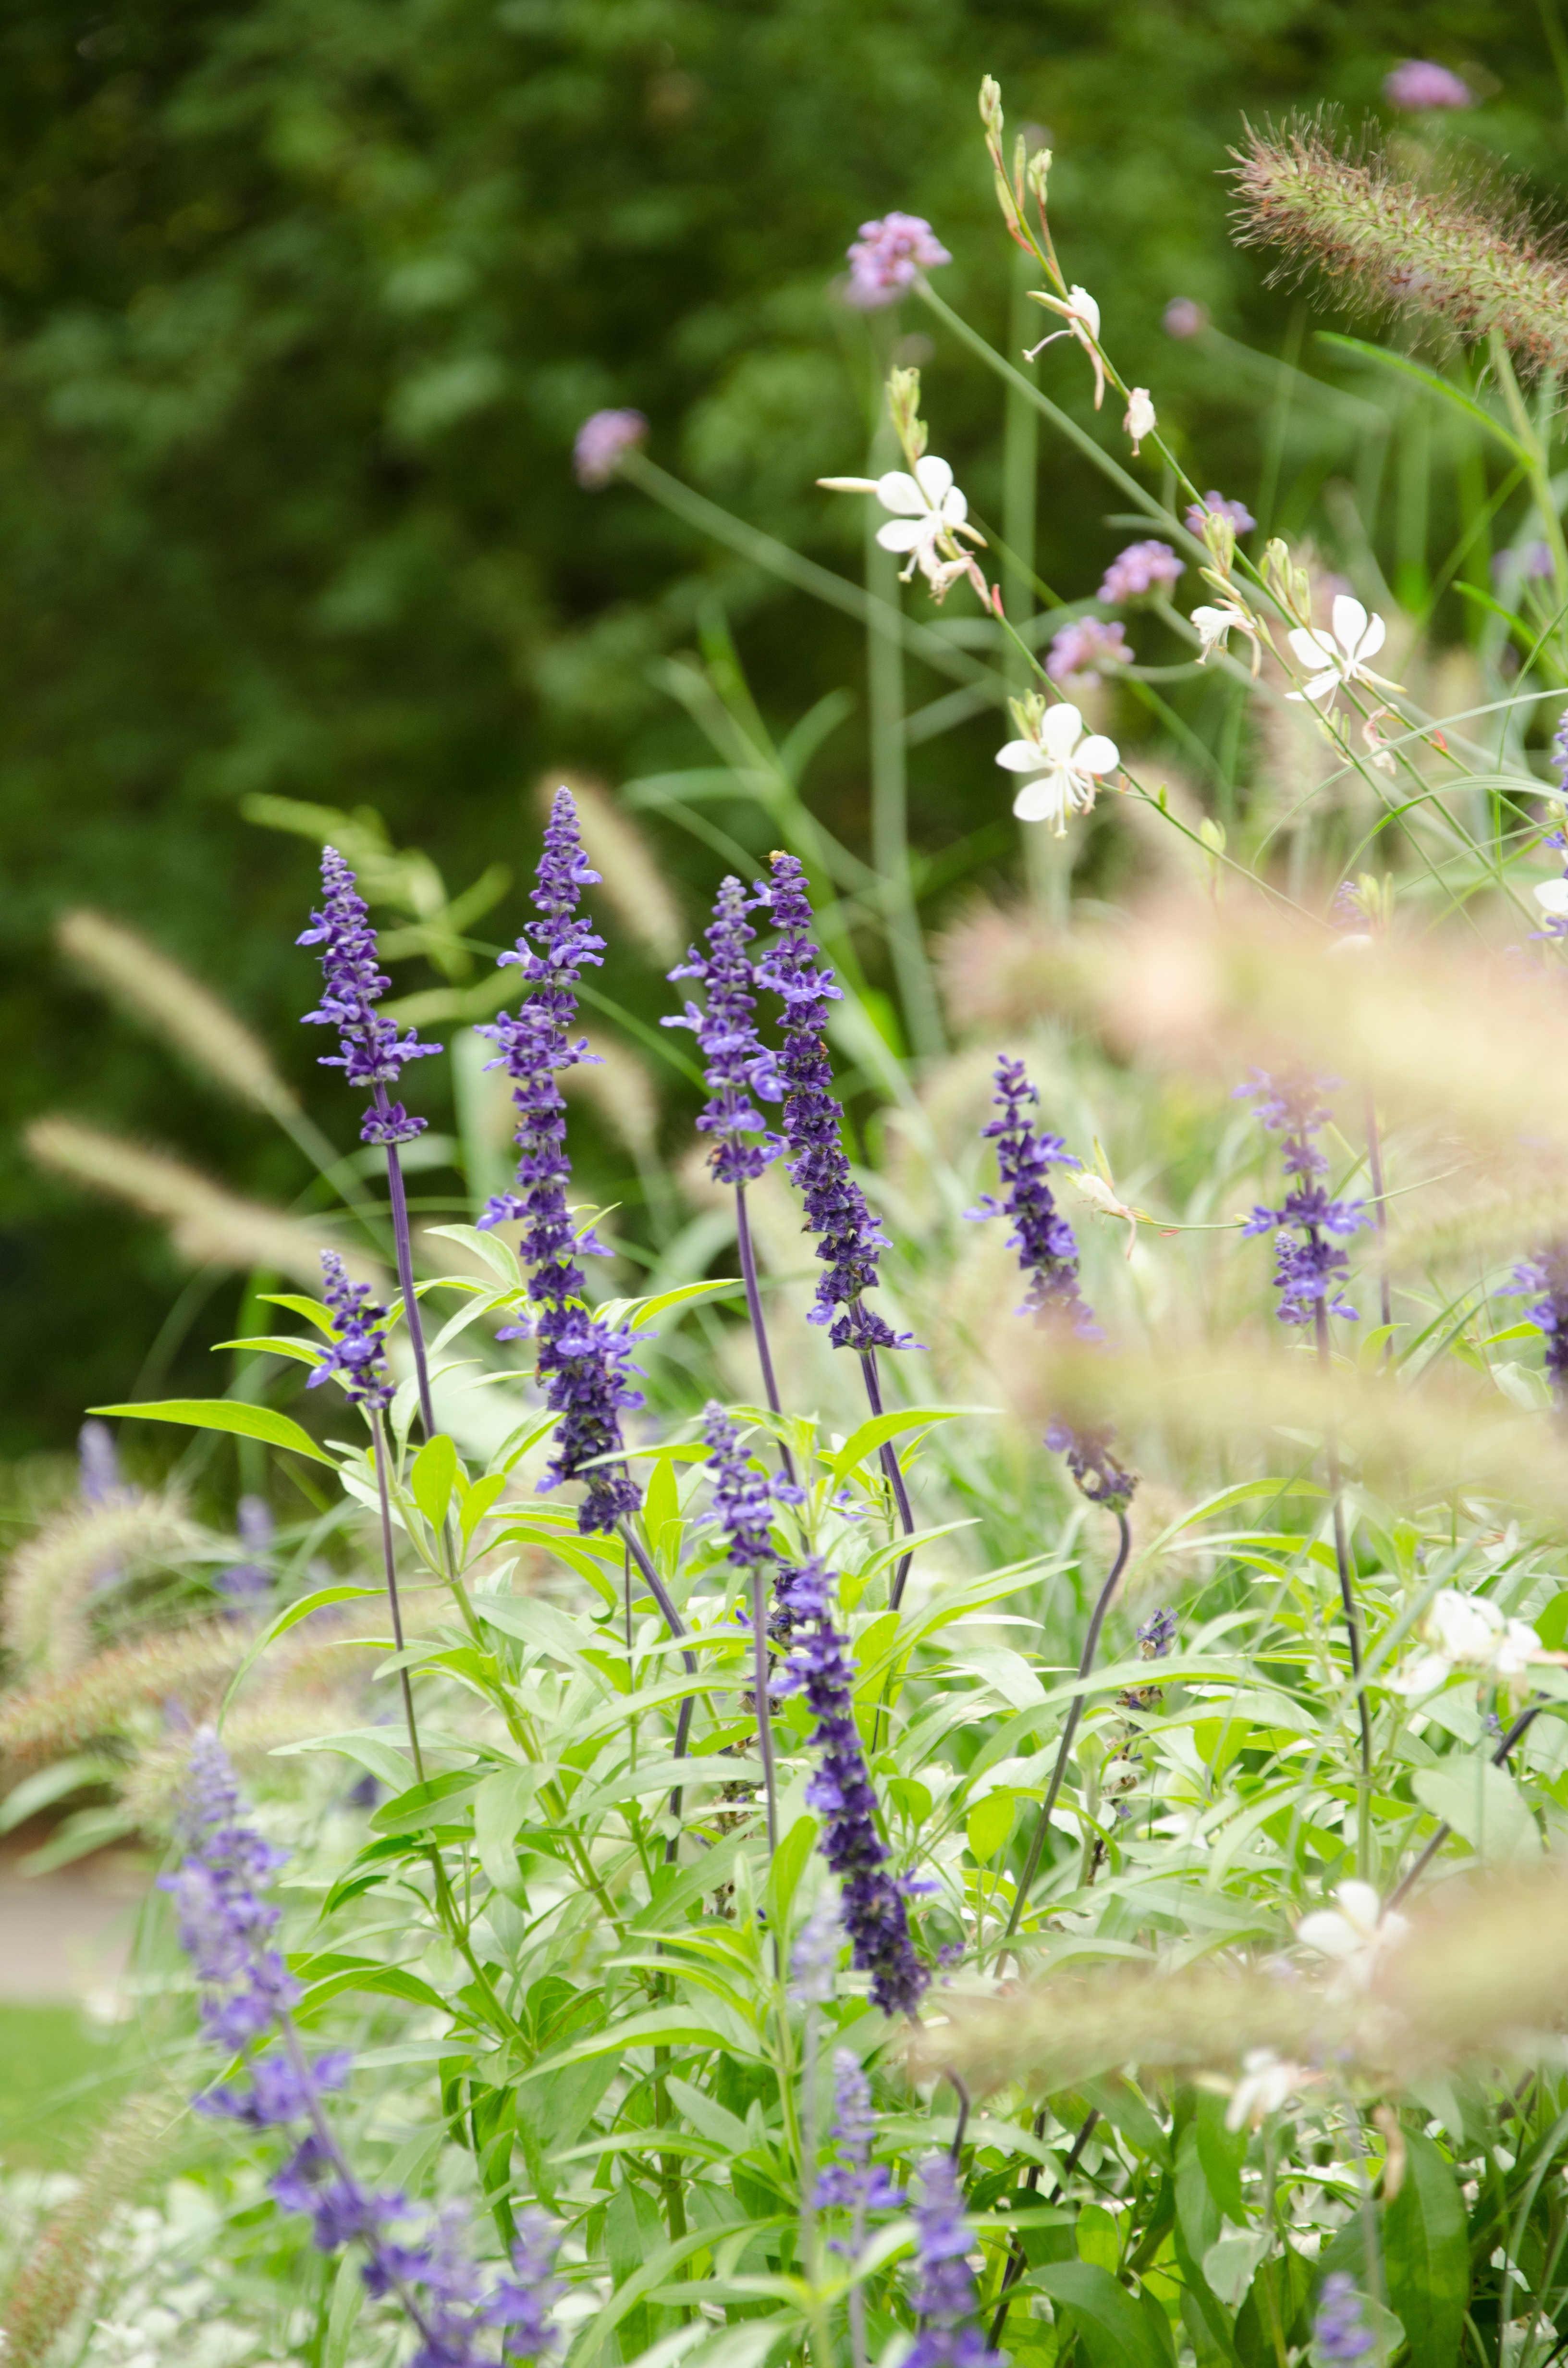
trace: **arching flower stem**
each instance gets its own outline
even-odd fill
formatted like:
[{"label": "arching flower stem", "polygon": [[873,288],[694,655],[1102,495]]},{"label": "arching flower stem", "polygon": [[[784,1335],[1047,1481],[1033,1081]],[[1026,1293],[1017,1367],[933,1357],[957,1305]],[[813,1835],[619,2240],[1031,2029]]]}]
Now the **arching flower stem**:
[{"label": "arching flower stem", "polygon": [[[1066,1718],[1050,1785],[1040,1808],[1004,1938],[1012,1941],[1040,1866],[1051,1818],[1063,1782],[1068,1760],[1083,1713],[1085,1697],[1082,1690],[1074,1695]],[[1119,1528],[1119,1546],[1113,1565],[1097,1600],[1080,1657],[1077,1674],[1080,1680],[1085,1679],[1092,1670],[1103,1626],[1131,1553],[1131,1532],[1124,1505],[1113,1502],[1110,1506]]]},{"label": "arching flower stem", "polygon": [[[903,1470],[891,1440],[882,1443],[879,1457],[896,1503],[903,1535],[913,1536],[915,1525]],[[859,1353],[869,1404],[873,1417],[881,1417],[884,1411],[880,1386],[880,1375],[874,1349],[862,1349]],[[904,1554],[899,1562],[890,1594],[890,1610],[899,1610],[913,1559],[912,1552]]]}]

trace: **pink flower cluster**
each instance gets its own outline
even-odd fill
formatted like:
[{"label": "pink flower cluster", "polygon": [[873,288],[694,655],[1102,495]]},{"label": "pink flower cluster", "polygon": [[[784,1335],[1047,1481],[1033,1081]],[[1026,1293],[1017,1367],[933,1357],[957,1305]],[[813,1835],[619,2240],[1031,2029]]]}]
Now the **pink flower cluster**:
[{"label": "pink flower cluster", "polygon": [[613,479],[623,453],[642,443],[649,430],[645,416],[634,409],[603,409],[590,416],[578,430],[574,448],[574,468],[579,484],[597,490]]},{"label": "pink flower cluster", "polygon": [[1128,545],[1108,566],[1099,588],[1098,598],[1110,604],[1138,598],[1155,590],[1173,587],[1186,568],[1170,546],[1155,539]]},{"label": "pink flower cluster", "polygon": [[892,304],[913,282],[918,271],[944,266],[952,260],[926,219],[894,211],[883,218],[862,223],[858,239],[847,250],[851,276],[845,294],[849,304],[866,312]]},{"label": "pink flower cluster", "polygon": [[1461,77],[1433,61],[1404,60],[1386,76],[1383,86],[1385,97],[1396,108],[1412,112],[1443,108],[1464,108],[1473,104],[1473,95]]},{"label": "pink flower cluster", "polygon": [[1054,682],[1062,683],[1075,676],[1095,676],[1101,667],[1131,665],[1134,655],[1126,642],[1120,622],[1108,623],[1094,618],[1085,618],[1067,624],[1053,636],[1046,663],[1046,672]]},{"label": "pink flower cluster", "polygon": [[1201,536],[1205,515],[1227,518],[1239,535],[1253,529],[1257,522],[1242,501],[1225,497],[1211,489],[1202,496],[1201,502],[1190,505],[1185,514],[1184,522],[1190,532]]}]

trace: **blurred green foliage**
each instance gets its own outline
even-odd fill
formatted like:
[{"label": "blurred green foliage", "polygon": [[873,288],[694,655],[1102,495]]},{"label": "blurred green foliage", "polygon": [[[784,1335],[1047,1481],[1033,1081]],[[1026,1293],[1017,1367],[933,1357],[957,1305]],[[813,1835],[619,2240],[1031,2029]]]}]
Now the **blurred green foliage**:
[{"label": "blurred green foliage", "polygon": [[[537,831],[528,789],[542,769],[571,763],[616,778],[694,759],[696,733],[650,672],[722,600],[765,713],[782,728],[862,663],[854,628],[719,552],[628,489],[584,494],[568,466],[573,429],[597,404],[633,402],[651,416],[654,457],[826,564],[858,572],[858,519],[812,487],[817,472],[859,465],[888,334],[926,332],[926,315],[867,324],[833,299],[830,283],[859,220],[896,205],[929,215],[955,256],[942,291],[994,337],[1006,337],[1009,249],[997,229],[973,102],[982,72],[1001,77],[1011,121],[1043,124],[1053,144],[1052,222],[1130,370],[1151,384],[1205,483],[1256,499],[1269,389],[1217,340],[1165,338],[1160,313],[1177,293],[1208,305],[1221,333],[1274,353],[1299,337],[1302,315],[1226,237],[1223,165],[1244,116],[1326,100],[1377,110],[1387,68],[1415,46],[1468,74],[1486,103],[1454,127],[1550,190],[1563,178],[1563,40],[1553,16],[1490,0],[1150,0],[1119,10],[1062,0],[131,0],[105,11],[11,0],[0,24],[0,718],[7,1121],[57,1107],[177,1146],[255,1192],[289,1201],[310,1178],[292,1146],[220,1101],[64,974],[50,945],[56,913],[88,901],[149,931],[259,1026],[338,1141],[350,1118],[294,1027],[312,975],[293,944],[312,887],[309,849],[243,819],[247,792],[372,806],[460,887],[497,859],[525,871]],[[179,1279],[161,1235],[43,1179],[12,1148],[0,1186],[0,1280],[9,1316],[5,1445],[63,1444],[85,1403],[130,1392]],[[999,501],[998,390],[960,357],[932,348],[926,404],[983,513]],[[1117,541],[1096,483],[1047,456],[1040,570],[1072,598],[1089,590]],[[992,750],[984,722],[917,752],[911,780],[916,835],[938,848],[966,828]],[[812,786],[841,837],[863,846],[863,757],[854,721],[825,747]],[[232,1326],[232,1282],[197,1320],[176,1372],[205,1387],[200,1344]],[[1276,522],[1298,526],[1315,479],[1281,477]],[[711,873],[683,840],[666,850],[700,901]],[[1087,374],[1062,370],[1052,389],[1087,420]],[[510,936],[517,889],[483,929]]]}]

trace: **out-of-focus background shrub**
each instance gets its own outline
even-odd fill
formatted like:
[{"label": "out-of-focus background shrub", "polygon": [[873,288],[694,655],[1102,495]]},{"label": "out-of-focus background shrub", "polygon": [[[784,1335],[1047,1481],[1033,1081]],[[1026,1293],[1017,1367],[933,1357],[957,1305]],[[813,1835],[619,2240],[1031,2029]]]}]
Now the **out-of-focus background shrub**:
[{"label": "out-of-focus background shrub", "polygon": [[[614,781],[705,761],[702,739],[658,672],[723,609],[763,713],[780,730],[860,666],[856,628],[716,550],[627,487],[585,493],[569,467],[574,428],[597,405],[631,403],[649,415],[653,456],[719,501],[851,575],[859,567],[858,508],[815,492],[816,474],[863,466],[875,382],[893,337],[926,366],[928,410],[983,511],[999,504],[1000,391],[915,316],[858,317],[832,288],[860,219],[896,206],[929,216],[955,256],[943,290],[1000,340],[1012,297],[973,107],[982,71],[1004,79],[1010,120],[1041,125],[1055,149],[1051,219],[1129,370],[1153,385],[1200,483],[1245,498],[1268,528],[1301,534],[1337,470],[1354,470],[1370,414],[1294,399],[1241,345],[1347,386],[1303,306],[1226,238],[1225,154],[1249,116],[1328,100],[1395,124],[1382,80],[1412,51],[1461,72],[1480,103],[1446,124],[1404,122],[1396,138],[1494,149],[1549,197],[1564,168],[1564,38],[1551,13],[1485,1],[1191,0],[1111,9],[1074,0],[131,0],[99,9],[14,0],[0,22],[0,782],[5,973],[0,1278],[6,1338],[4,1451],[65,1448],[85,1405],[155,1382],[210,1386],[204,1347],[236,1328],[236,1283],[212,1278],[159,1341],[187,1269],[159,1226],[86,1198],[24,1156],[18,1130],[45,1109],[177,1147],[256,1198],[287,1204],[310,1182],[307,1161],[263,1116],[219,1096],[87,986],[55,942],[60,916],[84,905],[144,930],[248,1017],[319,1121],[342,1143],[347,1116],[297,1025],[313,968],[293,947],[312,884],[313,849],[246,817],[258,795],[378,810],[396,845],[426,847],[459,890],[498,862],[522,876],[537,848],[536,780],[566,766]],[[912,811],[920,846],[950,849],[1006,805],[985,720],[913,753]],[[1083,598],[1120,541],[1092,475],[1052,461],[1040,504],[1039,570],[1066,598]],[[1428,461],[1382,472],[1401,598],[1416,607],[1457,495]],[[817,758],[810,794],[852,848],[866,844],[862,725],[849,715]],[[960,852],[926,919],[973,879],[1000,884],[1016,845],[1007,830]],[[666,830],[663,860],[705,902],[713,858]],[[646,1003],[655,973],[622,951],[607,981]],[[518,915],[517,884],[475,926],[505,943]],[[1062,372],[1052,391],[1087,421],[1088,374]],[[1178,297],[1212,324],[1187,337],[1161,326]],[[1484,620],[1450,600],[1437,626],[1459,640]],[[419,959],[398,968],[403,993],[439,983]],[[449,1168],[420,1178],[433,1198],[461,1189]],[[715,813],[750,845],[756,821]]]}]

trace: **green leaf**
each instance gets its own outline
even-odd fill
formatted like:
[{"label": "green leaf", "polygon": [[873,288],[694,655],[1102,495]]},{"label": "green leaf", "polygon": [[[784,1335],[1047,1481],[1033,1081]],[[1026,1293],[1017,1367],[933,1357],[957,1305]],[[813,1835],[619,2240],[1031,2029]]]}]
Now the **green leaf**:
[{"label": "green leaf", "polygon": [[495,1473],[483,1477],[470,1487],[460,1502],[460,1531],[465,1549],[469,1546],[480,1520],[483,1519],[506,1486],[506,1474]]},{"label": "green leaf", "polygon": [[345,1584],[322,1589],[286,1607],[251,1645],[230,1681],[218,1712],[217,1724],[220,1733],[225,1714],[245,1676],[268,1645],[317,1610],[340,1602],[381,1596],[382,1590]]},{"label": "green leaf", "polygon": [[1338,332],[1318,331],[1316,341],[1355,355],[1415,381],[1435,398],[1455,409],[1495,439],[1523,469],[1530,467],[1530,456],[1496,417],[1450,381],[1408,357]]},{"label": "green leaf", "polygon": [[990,1861],[1010,1839],[1017,1813],[1017,1794],[999,1788],[987,1795],[968,1814],[966,1830],[970,1852],[982,1864]]},{"label": "green leaf", "polygon": [[325,2340],[322,2353],[322,2368],[347,2368],[350,2345],[366,2292],[359,2261],[353,2248],[347,2248],[334,2282]]},{"label": "green leaf", "polygon": [[1455,1754],[1435,1767],[1418,1770],[1412,1777],[1412,1790],[1423,1805],[1453,1827],[1487,1864],[1497,1867],[1538,1861],[1542,1854],[1540,1833],[1515,1781],[1486,1757]]},{"label": "green leaf", "polygon": [[325,1351],[296,1336],[253,1336],[213,1343],[214,1349],[245,1349],[285,1356],[315,1367],[324,1361]]},{"label": "green leaf", "polygon": [[772,1861],[770,1882],[773,1914],[778,1927],[788,1930],[790,1906],[818,1830],[818,1820],[809,1814],[797,1819],[780,1842]]},{"label": "green leaf", "polygon": [[1453,2368],[1459,2358],[1462,2325],[1470,2289],[1470,2264],[1465,2208],[1453,2167],[1433,2141],[1416,2130],[1404,2129],[1406,2157],[1404,2180],[1384,2214],[1384,2261],[1389,2303],[1403,2325],[1413,2361],[1424,2368]]},{"label": "green leaf", "polygon": [[744,1284],[739,1278],[718,1278],[679,1285],[644,1298],[608,1301],[596,1313],[602,1321],[641,1326],[672,1307],[685,1307],[722,1297],[744,1293]]},{"label": "green leaf", "polygon": [[392,1996],[449,2015],[451,2010],[448,2001],[427,1983],[403,1967],[373,1965],[348,1969],[326,1976],[308,1989],[299,2002],[297,2012],[302,2017],[343,1992],[349,1991]]},{"label": "green leaf", "polygon": [[38,1770],[15,1785],[0,1806],[0,1834],[10,1831],[39,1810],[47,1807],[84,1786],[119,1780],[124,1773],[121,1764],[91,1756],[74,1756]]},{"label": "green leaf", "polygon": [[483,1870],[495,1890],[520,1906],[524,1897],[515,1847],[516,1836],[529,1814],[538,1787],[538,1770],[520,1765],[497,1771],[485,1779],[474,1797],[475,1847]]},{"label": "green leaf", "polygon": [[991,1411],[977,1407],[920,1407],[884,1413],[863,1421],[848,1437],[842,1447],[825,1460],[837,1481],[842,1482],[847,1474],[902,1432],[971,1414]]},{"label": "green leaf", "polygon": [[509,1289],[516,1289],[523,1278],[518,1261],[509,1247],[494,1234],[468,1224],[459,1224],[424,1228],[426,1234],[434,1238],[449,1239],[467,1248],[483,1262]]},{"label": "green leaf", "polygon": [[238,1400],[174,1400],[95,1406],[87,1410],[91,1415],[165,1421],[257,1439],[335,1469],[334,1462],[296,1422],[271,1408]]},{"label": "green leaf", "polygon": [[331,1311],[319,1300],[298,1293],[260,1293],[260,1304],[277,1305],[299,1315],[325,1335],[331,1336],[336,1328]]},{"label": "green leaf", "polygon": [[437,1534],[441,1531],[452,1496],[457,1475],[457,1451],[449,1434],[439,1433],[422,1447],[415,1459],[410,1476],[410,1487],[418,1507]]},{"label": "green leaf", "polygon": [[1152,2325],[1135,2300],[1106,2268],[1081,2260],[1049,2264],[1033,2272],[1034,2281],[1065,2309],[1091,2368],[1172,2368],[1174,2347],[1161,2347]]}]

